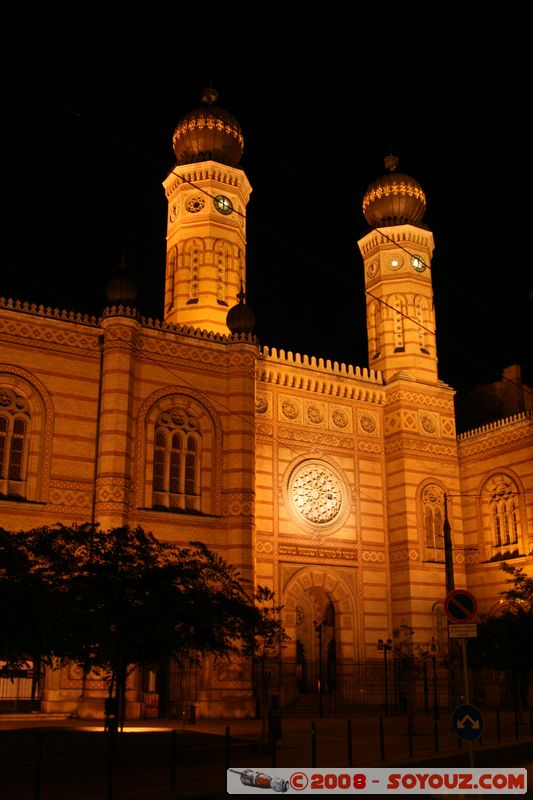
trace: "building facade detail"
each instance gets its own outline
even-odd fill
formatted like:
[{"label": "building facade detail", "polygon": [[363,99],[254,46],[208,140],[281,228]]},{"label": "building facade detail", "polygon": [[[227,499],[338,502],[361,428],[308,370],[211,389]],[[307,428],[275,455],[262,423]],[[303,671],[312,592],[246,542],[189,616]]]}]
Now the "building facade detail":
[{"label": "building facade detail", "polygon": [[[0,527],[13,531],[52,524],[142,527],[162,539],[184,546],[200,540],[232,564],[249,583],[271,586],[280,605],[289,639],[281,655],[302,670],[321,656],[328,662],[377,660],[376,641],[386,639],[407,620],[417,644],[435,639],[445,655],[446,623],[443,607],[447,583],[443,528],[446,515],[450,525],[455,585],[473,590],[481,613],[488,613],[504,583],[496,562],[508,559],[533,571],[533,418],[531,409],[457,436],[453,389],[439,378],[432,272],[433,234],[424,224],[425,194],[415,179],[397,173],[393,157],[387,160],[389,172],[374,182],[361,200],[368,228],[355,245],[365,283],[368,366],[357,366],[258,344],[246,306],[247,276],[255,265],[246,263],[246,211],[252,188],[240,163],[244,141],[238,122],[214,104],[217,95],[209,89],[201,106],[179,120],[173,141],[176,164],[162,183],[167,203],[163,320],[145,319],[133,305],[109,304],[97,318],[0,297]],[[205,662],[199,675],[194,700],[199,716],[253,716],[255,709],[249,664]],[[42,710],[101,715],[106,688],[88,675],[81,700],[82,675],[72,665],[46,674]],[[143,679],[132,673],[127,689],[129,715],[142,716]],[[281,702],[297,702],[299,688],[295,685]]]}]

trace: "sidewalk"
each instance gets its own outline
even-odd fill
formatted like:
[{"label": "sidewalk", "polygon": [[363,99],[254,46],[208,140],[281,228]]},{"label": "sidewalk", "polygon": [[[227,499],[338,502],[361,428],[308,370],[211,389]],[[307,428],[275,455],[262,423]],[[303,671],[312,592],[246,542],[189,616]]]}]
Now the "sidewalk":
[{"label": "sidewalk", "polygon": [[[103,733],[103,722],[73,719],[49,715],[0,715],[0,799],[5,800],[170,800],[190,798],[226,798],[226,767],[257,768],[271,774],[275,768],[408,766],[412,764],[469,766],[469,744],[457,739],[444,715],[437,725],[429,716],[417,716],[414,730],[409,730],[407,718],[361,714],[348,719],[338,718],[283,717],[282,736],[273,755],[264,745],[261,720],[198,720],[193,726],[177,720],[148,720],[127,722],[123,733],[115,737]],[[483,737],[472,745],[476,765],[533,767],[533,739],[527,719],[517,729],[512,713],[499,719],[487,711]]]}]

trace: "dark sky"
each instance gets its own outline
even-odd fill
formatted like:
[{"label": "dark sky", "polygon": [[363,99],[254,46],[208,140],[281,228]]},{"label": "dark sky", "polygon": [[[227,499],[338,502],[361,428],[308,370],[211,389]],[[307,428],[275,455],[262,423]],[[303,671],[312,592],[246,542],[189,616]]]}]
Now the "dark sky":
[{"label": "dark sky", "polygon": [[530,71],[525,18],[484,10],[479,19],[467,23],[445,6],[402,11],[381,5],[376,11],[356,11],[347,17],[347,4],[328,4],[290,21],[290,5],[227,5],[215,14],[209,6],[153,3],[136,8],[120,3],[86,5],[53,3],[19,12],[4,30],[2,91],[3,221],[0,295],[96,314],[105,306],[105,282],[124,249],[140,286],[139,308],[147,316],[162,317],[165,258],[166,203],[161,182],[173,166],[172,133],[182,115],[199,104],[203,88],[212,83],[219,92],[219,104],[239,119],[245,138],[243,166],[253,186],[247,221],[248,300],[255,312],[260,343],[366,367],[367,361],[363,271],[357,241],[366,230],[360,202],[368,185],[384,172],[383,159],[391,149],[399,158],[399,170],[415,177],[425,189],[429,207],[424,220],[436,236],[433,269],[440,378],[459,390],[499,378],[503,367],[519,362],[531,383],[531,250],[527,244],[531,204],[528,188]]}]

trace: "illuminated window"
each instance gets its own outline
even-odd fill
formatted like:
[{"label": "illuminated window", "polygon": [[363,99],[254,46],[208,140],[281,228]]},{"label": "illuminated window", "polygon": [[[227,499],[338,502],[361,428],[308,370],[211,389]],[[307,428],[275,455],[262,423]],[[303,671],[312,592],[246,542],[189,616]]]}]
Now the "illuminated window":
[{"label": "illuminated window", "polygon": [[491,531],[491,541],[487,555],[489,560],[497,560],[517,556],[522,552],[521,544],[518,488],[512,478],[503,474],[493,475],[487,484],[484,494]]},{"label": "illuminated window", "polygon": [[7,497],[25,497],[26,488],[25,483],[25,462],[28,445],[29,417],[24,399],[7,387],[0,387],[0,496]]},{"label": "illuminated window", "polygon": [[201,445],[201,438],[196,418],[183,408],[176,408],[160,413],[155,427],[153,465],[153,507],[189,511],[199,510],[200,496],[199,469]]}]

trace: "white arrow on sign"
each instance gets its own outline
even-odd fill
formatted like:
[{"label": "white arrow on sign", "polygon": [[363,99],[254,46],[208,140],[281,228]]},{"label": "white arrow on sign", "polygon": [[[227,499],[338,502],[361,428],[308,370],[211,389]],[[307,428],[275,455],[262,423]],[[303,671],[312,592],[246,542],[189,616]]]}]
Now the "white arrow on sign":
[{"label": "white arrow on sign", "polygon": [[475,720],[468,715],[465,715],[462,719],[457,721],[457,727],[461,729],[465,727],[467,721],[470,721],[472,729],[477,730],[480,728],[480,724],[478,720]]}]

